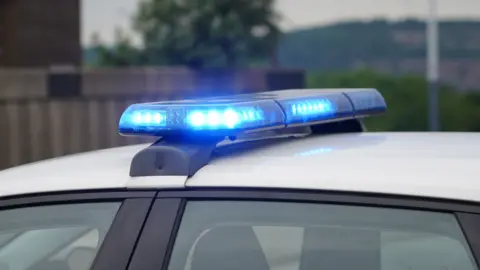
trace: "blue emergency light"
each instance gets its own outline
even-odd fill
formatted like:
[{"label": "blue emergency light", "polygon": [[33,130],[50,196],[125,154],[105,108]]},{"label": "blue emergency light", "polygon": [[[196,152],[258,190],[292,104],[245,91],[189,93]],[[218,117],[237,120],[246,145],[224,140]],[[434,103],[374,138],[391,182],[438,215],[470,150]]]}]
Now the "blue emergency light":
[{"label": "blue emergency light", "polygon": [[385,100],[376,89],[301,89],[297,90],[284,90],[206,99],[189,100],[134,104],[128,107],[122,115],[119,124],[119,132],[123,135],[140,135],[163,136],[167,134],[182,134],[209,133],[226,136],[269,129],[285,128],[295,126],[310,125],[368,116],[372,114],[384,112],[386,108]]}]

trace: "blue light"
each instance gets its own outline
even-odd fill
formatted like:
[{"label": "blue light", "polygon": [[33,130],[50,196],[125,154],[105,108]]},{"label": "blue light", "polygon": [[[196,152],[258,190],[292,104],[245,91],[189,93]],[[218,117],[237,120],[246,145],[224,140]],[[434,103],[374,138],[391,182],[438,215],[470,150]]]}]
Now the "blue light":
[{"label": "blue light", "polygon": [[166,123],[165,111],[140,110],[136,111],[128,116],[132,119],[130,120],[137,125],[142,126],[164,126]]},{"label": "blue light", "polygon": [[126,135],[145,135],[162,136],[169,134],[207,132],[209,136],[228,136],[251,131],[282,128],[299,125],[306,125],[351,119],[385,111],[386,105],[382,95],[374,89],[301,89],[299,90],[291,90],[273,91],[254,94],[235,95],[216,99],[186,100],[182,101],[149,103],[131,105],[121,116],[119,124],[119,133]]},{"label": "blue light", "polygon": [[224,112],[223,116],[225,125],[229,128],[234,128],[240,122],[240,118],[239,113],[238,113],[232,109],[228,109]]},{"label": "blue light", "polygon": [[120,134],[137,134],[159,136],[165,133],[173,133],[193,131],[196,132],[209,132],[213,134],[226,135],[236,134],[240,131],[244,131],[261,128],[269,128],[284,127],[284,115],[282,111],[273,100],[256,101],[235,103],[228,102],[184,102],[135,104],[129,107],[120,118],[119,127]]},{"label": "blue light", "polygon": [[198,127],[203,126],[206,122],[206,117],[203,112],[195,111],[191,113],[187,119],[188,123],[194,127]]},{"label": "blue light", "polygon": [[285,112],[286,116],[286,125],[309,123],[323,121],[327,121],[333,119],[337,119],[350,118],[354,116],[354,113],[352,105],[346,96],[342,93],[336,92],[334,93],[326,91],[325,93],[319,93],[319,91],[311,91],[314,95],[313,96],[290,98],[279,99],[278,102]]},{"label": "blue light", "polygon": [[224,110],[211,110],[205,111],[197,110],[189,112],[187,118],[187,124],[193,128],[205,128],[207,127],[213,129],[220,128],[233,129],[239,125],[243,124],[257,120],[263,120],[263,117],[261,117],[261,113],[257,113],[258,117],[249,117],[254,115],[254,110],[236,110],[232,108],[228,108]]},{"label": "blue light", "polygon": [[331,114],[335,112],[334,106],[331,101],[327,99],[322,99],[324,100],[314,100],[296,103],[292,104],[291,107],[292,114],[293,116],[302,115],[307,116],[305,115],[326,114]]}]

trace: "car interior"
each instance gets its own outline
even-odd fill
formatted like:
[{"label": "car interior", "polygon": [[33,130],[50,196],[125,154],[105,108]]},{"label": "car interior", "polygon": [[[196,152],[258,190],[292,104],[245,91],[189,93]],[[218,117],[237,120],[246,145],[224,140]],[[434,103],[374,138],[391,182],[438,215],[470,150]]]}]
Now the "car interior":
[{"label": "car interior", "polygon": [[29,270],[88,270],[90,267],[94,259],[97,252],[95,248],[85,247],[78,247],[73,249],[67,257],[66,260],[49,260],[35,265]]},{"label": "car interior", "polygon": [[[266,254],[252,226],[227,226],[215,228],[207,233],[197,242],[192,255],[191,263],[187,263],[185,270],[242,270],[246,269],[253,270],[269,270],[286,265],[299,265],[298,270],[330,270],[355,268],[362,269],[376,270],[380,269],[380,257],[379,232],[371,231],[348,230],[336,228],[309,228],[304,230],[303,243],[301,249],[301,253],[297,256],[293,254],[290,258],[284,257],[280,261],[272,262],[267,260]],[[235,235],[235,241],[224,241],[233,235]],[[329,238],[335,238],[335,241],[328,241]]]}]

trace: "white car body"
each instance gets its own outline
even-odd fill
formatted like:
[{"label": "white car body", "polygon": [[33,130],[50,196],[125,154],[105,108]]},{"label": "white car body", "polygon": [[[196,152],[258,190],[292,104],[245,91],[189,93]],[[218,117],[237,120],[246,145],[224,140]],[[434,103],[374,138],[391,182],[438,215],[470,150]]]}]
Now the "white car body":
[{"label": "white car body", "polygon": [[130,163],[134,155],[149,145],[139,145],[115,148],[74,155],[12,168],[0,172],[1,185],[0,192],[1,197],[38,193],[81,190],[137,189],[152,188],[157,189],[219,187],[295,189],[375,193],[438,198],[469,201],[480,201],[480,182],[476,181],[480,173],[480,135],[473,133],[354,133],[346,134],[283,139],[260,147],[244,145],[246,150],[241,153],[222,151],[192,177],[180,176],[129,177]]},{"label": "white car body", "polygon": [[134,104],[125,111],[119,121],[119,134],[161,137],[152,145],[136,145],[96,151],[48,160],[0,171],[0,268],[16,270],[119,270],[225,270],[316,270],[359,269],[363,270],[446,269],[478,270],[480,258],[480,184],[476,181],[480,171],[480,134],[471,133],[367,133],[361,119],[386,111],[386,103],[376,89],[346,89],[327,91],[317,89],[273,92],[256,97],[242,97],[232,103],[223,101]]}]

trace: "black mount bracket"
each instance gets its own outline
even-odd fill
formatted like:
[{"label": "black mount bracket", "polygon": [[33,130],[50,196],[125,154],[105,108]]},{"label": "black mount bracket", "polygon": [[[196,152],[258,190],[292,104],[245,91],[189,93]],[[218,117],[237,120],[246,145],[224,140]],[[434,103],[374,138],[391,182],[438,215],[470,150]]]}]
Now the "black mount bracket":
[{"label": "black mount bracket", "polygon": [[[140,151],[133,157],[130,168],[130,176],[134,177],[149,176],[192,176],[200,169],[209,163],[212,153],[215,149],[218,143],[226,139],[222,136],[200,136],[196,138],[180,136],[168,136],[160,139],[148,147]],[[350,133],[366,131],[361,119],[349,119],[344,121],[338,122],[325,123],[311,126],[311,134],[323,134]]]},{"label": "black mount bracket", "polygon": [[362,120],[358,118],[353,118],[355,119],[350,119],[338,122],[333,122],[320,124],[316,125],[312,125],[311,128],[313,134],[331,134],[346,133],[350,133],[365,132],[366,128],[364,125]]},{"label": "black mount bracket", "polygon": [[180,138],[170,138],[166,137],[159,140],[136,154],[131,163],[130,172],[130,176],[134,177],[143,176],[159,176],[163,175],[176,176],[191,176],[204,166],[210,161],[212,153],[218,143],[224,140],[224,137],[190,139]]}]

